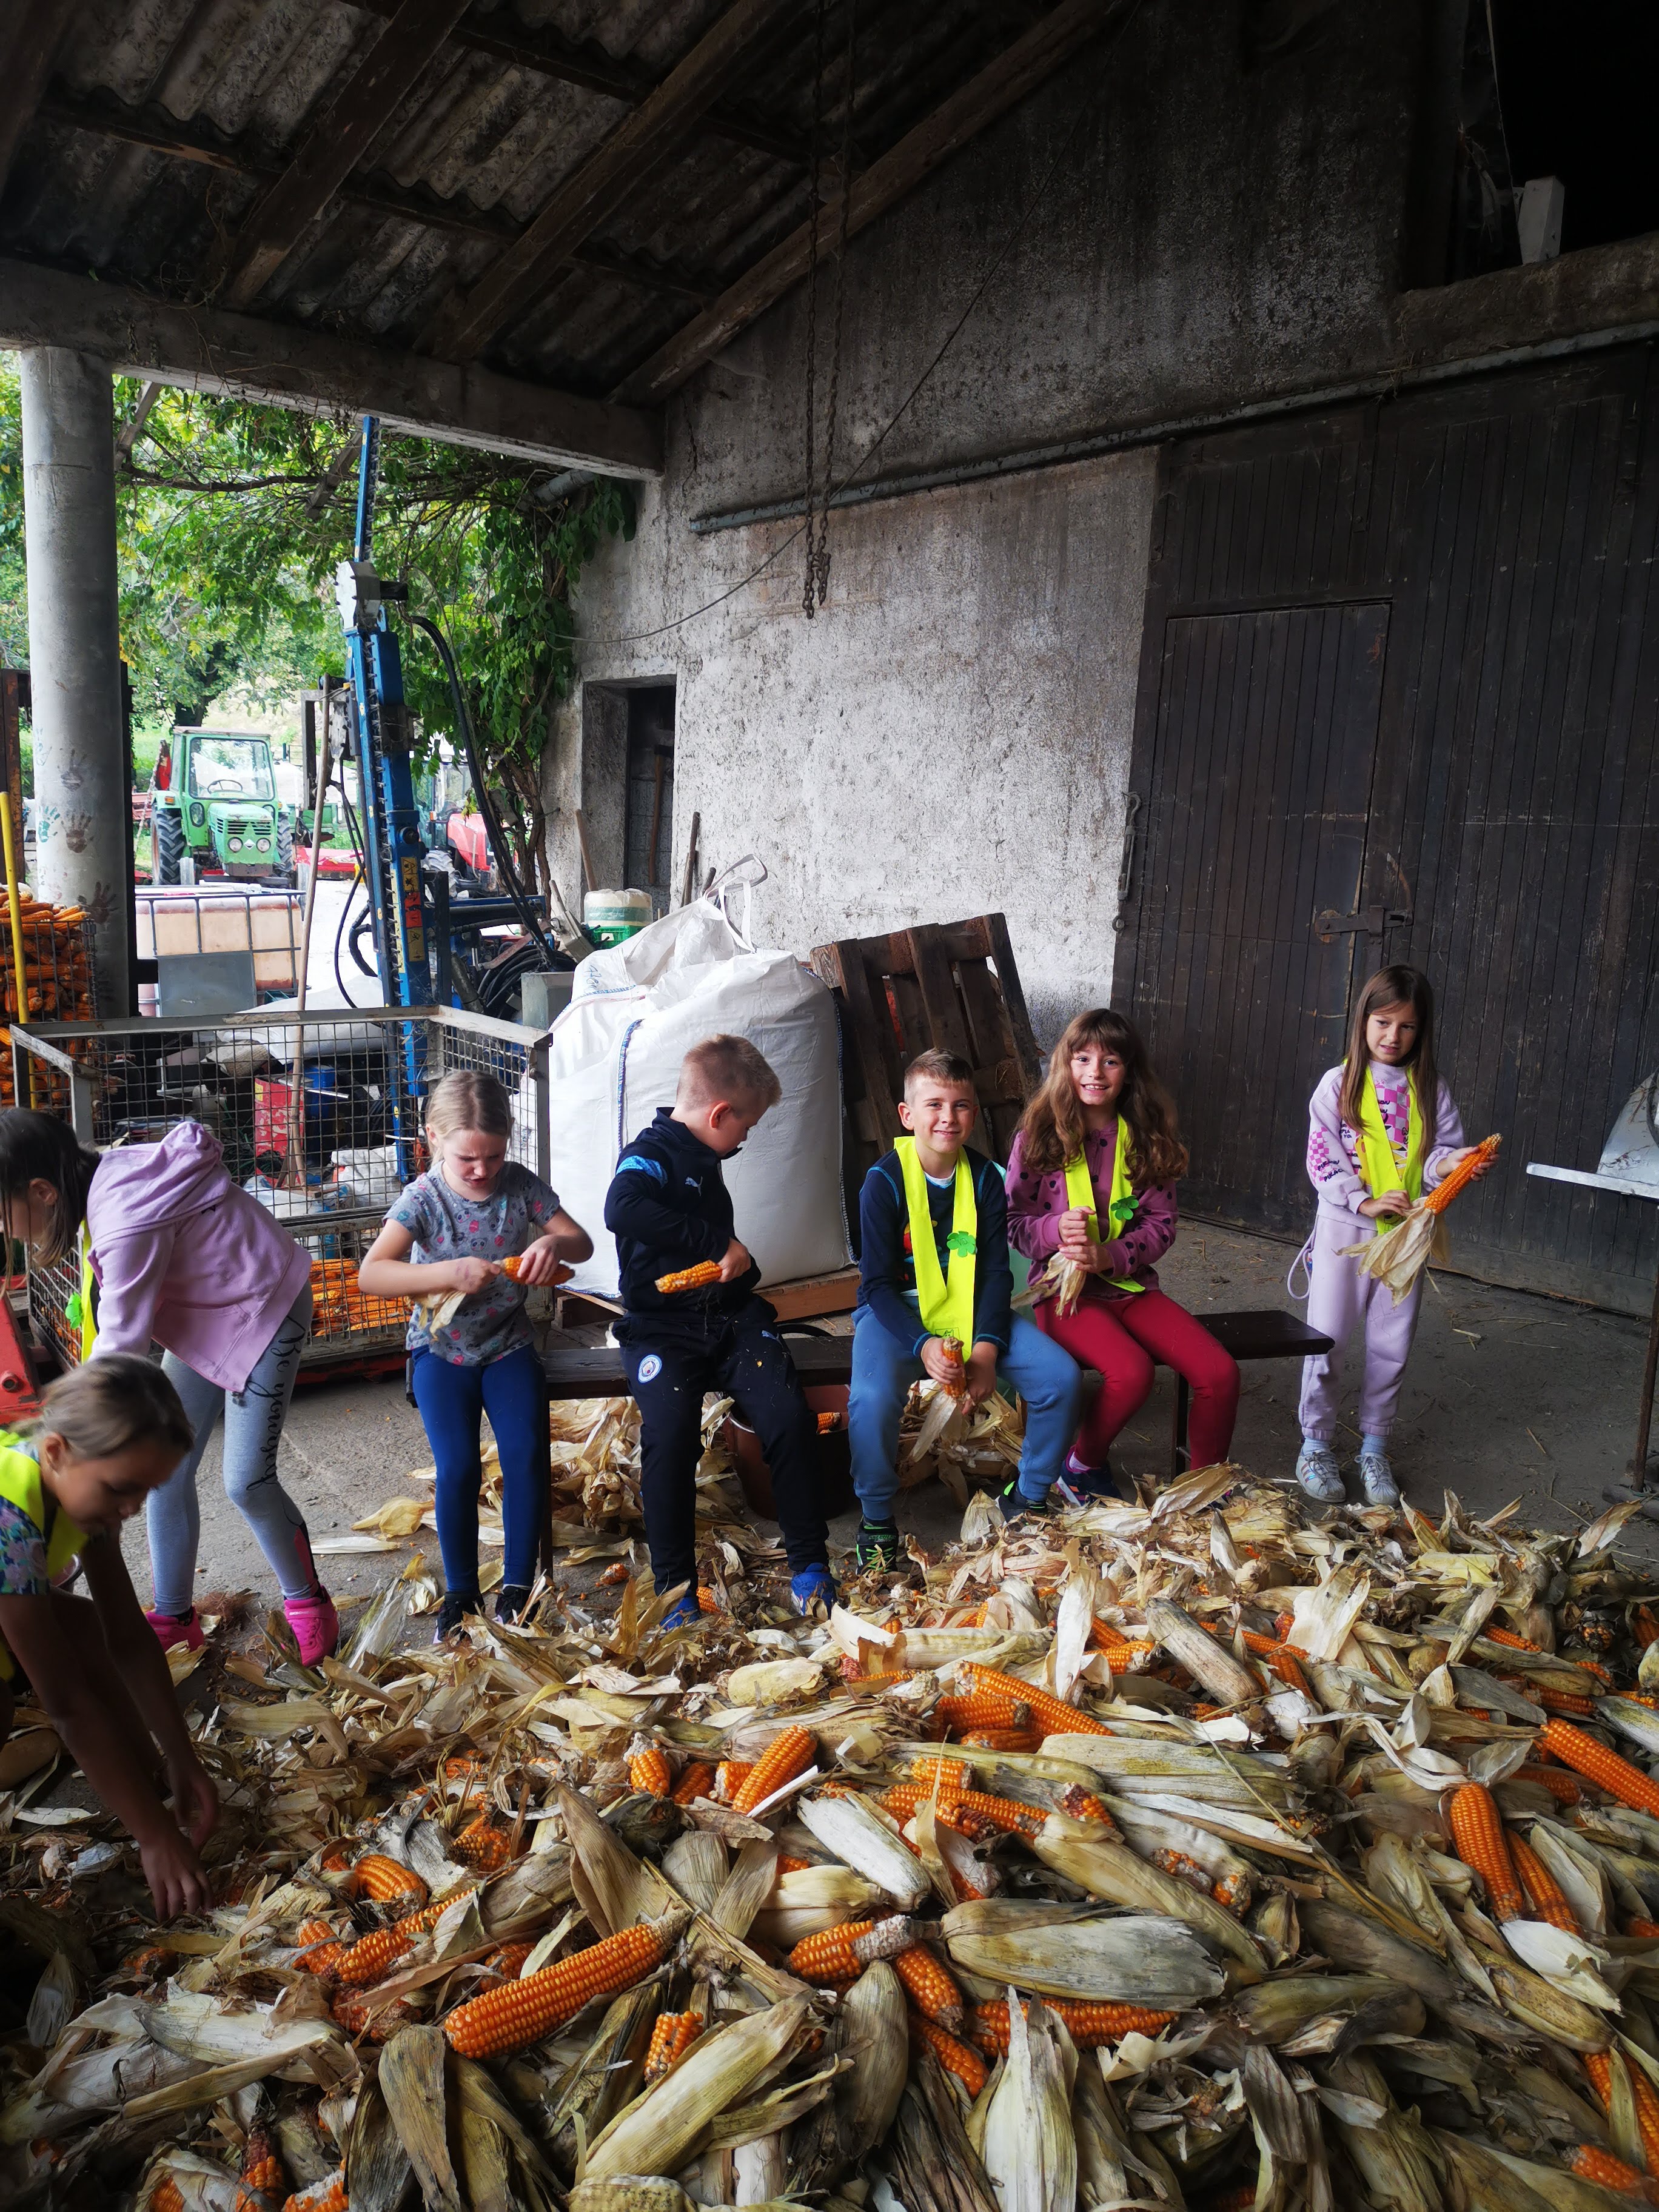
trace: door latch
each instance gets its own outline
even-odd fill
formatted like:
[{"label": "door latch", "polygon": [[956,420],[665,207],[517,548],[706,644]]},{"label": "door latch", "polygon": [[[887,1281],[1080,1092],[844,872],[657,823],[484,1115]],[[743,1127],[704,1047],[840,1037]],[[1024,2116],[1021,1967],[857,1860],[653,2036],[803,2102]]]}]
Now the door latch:
[{"label": "door latch", "polygon": [[1388,909],[1379,903],[1343,915],[1330,908],[1316,914],[1313,921],[1313,931],[1321,942],[1330,943],[1338,934],[1364,934],[1379,941],[1388,928],[1408,924],[1412,919],[1410,913]]}]

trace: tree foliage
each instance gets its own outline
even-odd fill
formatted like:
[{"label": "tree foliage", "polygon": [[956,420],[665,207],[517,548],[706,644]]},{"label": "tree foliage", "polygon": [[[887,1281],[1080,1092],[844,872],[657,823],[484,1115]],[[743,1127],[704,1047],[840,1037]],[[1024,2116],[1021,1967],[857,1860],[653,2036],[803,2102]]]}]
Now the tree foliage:
[{"label": "tree foliage", "polygon": [[[198,720],[215,695],[236,685],[274,703],[344,671],[344,647],[331,587],[335,564],[352,550],[360,425],[167,389],[160,394],[117,477],[122,637],[139,715]],[[540,763],[556,707],[574,673],[572,592],[581,568],[607,533],[633,534],[632,497],[626,485],[602,479],[546,500],[551,473],[462,447],[388,435],[383,440],[374,552],[382,574],[408,579],[412,605],[437,622],[456,653],[486,770],[523,866],[544,875]],[[15,358],[0,354],[0,654],[9,665],[27,665],[21,425]],[[447,684],[427,641],[407,630],[402,639],[408,702],[426,736],[453,732]],[[142,387],[125,380],[116,385],[116,421],[130,417]]]}]

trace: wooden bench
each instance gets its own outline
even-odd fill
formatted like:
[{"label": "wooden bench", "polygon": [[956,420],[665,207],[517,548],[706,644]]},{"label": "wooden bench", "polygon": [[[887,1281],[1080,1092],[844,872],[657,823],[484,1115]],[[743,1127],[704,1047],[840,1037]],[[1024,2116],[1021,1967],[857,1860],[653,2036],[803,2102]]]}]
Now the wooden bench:
[{"label": "wooden bench", "polygon": [[[1332,1348],[1333,1341],[1291,1313],[1269,1309],[1212,1313],[1194,1316],[1239,1363],[1275,1358],[1302,1358]],[[628,1387],[621,1352],[617,1346],[556,1347],[543,1353],[543,1365],[550,1396],[565,1398],[624,1395]],[[805,1385],[847,1384],[852,1379],[852,1334],[831,1336],[799,1333],[784,1325],[796,1370]],[[1188,1463],[1188,1433],[1189,1393],[1186,1382],[1177,1379],[1171,1439],[1171,1476],[1183,1473]],[[1088,1388],[1098,1389],[1098,1377],[1093,1370],[1084,1370]]]}]

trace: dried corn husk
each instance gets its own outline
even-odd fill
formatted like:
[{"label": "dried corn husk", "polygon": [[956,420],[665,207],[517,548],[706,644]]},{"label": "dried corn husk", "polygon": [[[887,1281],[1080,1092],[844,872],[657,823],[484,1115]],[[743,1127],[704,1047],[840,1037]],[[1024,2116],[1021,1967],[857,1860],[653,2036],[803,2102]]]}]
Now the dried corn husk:
[{"label": "dried corn husk", "polygon": [[1078,2177],[1077,2147],[1070,2106],[1077,2055],[1045,2008],[1032,2006],[1028,2015],[1011,1993],[1008,2060],[989,2094],[980,2136],[981,2156],[1005,2212],[1046,2212],[1075,2203]]},{"label": "dried corn husk", "polygon": [[723,2112],[741,2101],[745,2093],[793,2044],[806,2023],[811,2008],[806,1998],[788,1999],[702,2037],[678,2066],[618,2115],[590,2147],[584,2178],[598,2179],[653,2169],[676,2170],[701,2147]]},{"label": "dried corn husk", "polygon": [[893,1899],[899,1911],[911,1911],[920,1905],[928,1893],[928,1878],[915,1856],[860,1796],[850,1796],[811,1799],[799,1808],[799,1819],[818,1842]]},{"label": "dried corn husk", "polygon": [[1218,1995],[1225,1980],[1193,1934],[1178,1921],[1145,1915],[1104,1916],[1084,1907],[1042,1905],[994,1899],[958,1905],[940,1923],[952,1961],[987,1980],[1046,1996],[1085,2000],[1109,1989],[1114,2001],[1175,2011]]}]

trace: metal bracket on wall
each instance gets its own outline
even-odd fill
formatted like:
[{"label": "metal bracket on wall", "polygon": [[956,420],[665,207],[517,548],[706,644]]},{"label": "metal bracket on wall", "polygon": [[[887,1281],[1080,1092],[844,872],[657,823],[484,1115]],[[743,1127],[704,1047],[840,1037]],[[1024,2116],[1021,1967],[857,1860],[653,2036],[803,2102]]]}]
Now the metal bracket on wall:
[{"label": "metal bracket on wall", "polygon": [[1328,908],[1315,915],[1312,924],[1314,933],[1322,943],[1330,943],[1336,935],[1346,933],[1364,933],[1380,942],[1387,928],[1409,924],[1413,916],[1407,912],[1389,910],[1378,903],[1345,915]]},{"label": "metal bracket on wall", "polygon": [[1133,866],[1137,833],[1134,823],[1143,802],[1139,795],[1131,793],[1127,795],[1122,851],[1117,890],[1118,909],[1113,920],[1114,933],[1121,933],[1127,926],[1127,909],[1133,885]]}]

